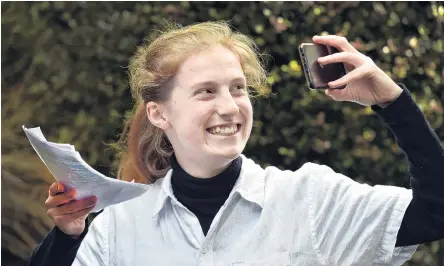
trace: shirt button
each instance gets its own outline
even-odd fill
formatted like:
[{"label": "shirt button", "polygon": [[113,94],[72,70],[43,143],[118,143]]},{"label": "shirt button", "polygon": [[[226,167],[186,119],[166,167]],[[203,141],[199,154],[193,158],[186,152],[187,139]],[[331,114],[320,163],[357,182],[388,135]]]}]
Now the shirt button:
[{"label": "shirt button", "polygon": [[206,254],[208,250],[206,250],[208,249],[204,247],[204,249],[203,247],[201,252],[203,253],[201,254]]}]

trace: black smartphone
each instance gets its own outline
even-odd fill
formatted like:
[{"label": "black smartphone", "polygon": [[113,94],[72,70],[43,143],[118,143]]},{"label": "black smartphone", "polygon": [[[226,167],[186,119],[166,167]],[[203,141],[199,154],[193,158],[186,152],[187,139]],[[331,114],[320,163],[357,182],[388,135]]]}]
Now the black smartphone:
[{"label": "black smartphone", "polygon": [[[309,88],[314,90],[321,89],[325,89],[329,88],[327,83],[336,80],[347,74],[343,63],[334,63],[321,66],[317,61],[318,58],[339,52],[336,48],[329,46],[317,44],[309,43],[302,43],[299,47],[299,52],[303,66],[304,72]],[[342,89],[346,86],[344,86],[334,89]]]}]

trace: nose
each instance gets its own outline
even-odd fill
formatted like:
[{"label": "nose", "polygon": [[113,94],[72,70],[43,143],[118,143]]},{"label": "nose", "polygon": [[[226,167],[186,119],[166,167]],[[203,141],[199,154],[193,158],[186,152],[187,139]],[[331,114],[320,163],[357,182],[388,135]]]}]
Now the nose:
[{"label": "nose", "polygon": [[222,95],[220,95],[220,96],[217,103],[217,111],[220,116],[227,116],[231,117],[237,115],[239,112],[239,108],[235,100],[231,94],[232,93],[226,93]]}]

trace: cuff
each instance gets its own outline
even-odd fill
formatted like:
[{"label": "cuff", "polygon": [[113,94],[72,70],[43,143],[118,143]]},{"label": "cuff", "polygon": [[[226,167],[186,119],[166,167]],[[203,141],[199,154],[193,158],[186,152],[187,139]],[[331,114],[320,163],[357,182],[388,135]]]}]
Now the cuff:
[{"label": "cuff", "polygon": [[382,108],[376,105],[371,106],[372,110],[388,124],[401,123],[407,120],[412,120],[412,114],[418,113],[422,113],[417,105],[414,101],[409,91],[404,84],[398,84],[403,90],[400,96],[394,101],[384,108]]},{"label": "cuff", "polygon": [[69,249],[74,246],[76,246],[80,244],[86,235],[88,231],[88,227],[86,225],[85,229],[80,236],[76,239],[72,238],[71,236],[66,234],[62,231],[56,226],[53,228],[54,238],[55,236],[54,241],[55,245],[59,247],[63,247]]},{"label": "cuff", "polygon": [[374,265],[402,265],[411,258],[413,254],[417,249],[418,245],[407,246],[403,247],[395,247],[398,233],[401,226],[402,221],[407,208],[412,200],[412,190],[402,189],[398,195],[398,199],[394,207],[390,218],[387,223],[383,237],[379,246],[377,250],[377,255],[374,262],[373,261]]}]

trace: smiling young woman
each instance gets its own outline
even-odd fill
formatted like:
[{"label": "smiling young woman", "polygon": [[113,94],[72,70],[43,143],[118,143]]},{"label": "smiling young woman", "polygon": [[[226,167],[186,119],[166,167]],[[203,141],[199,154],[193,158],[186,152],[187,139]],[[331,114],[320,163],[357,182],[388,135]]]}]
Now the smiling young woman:
[{"label": "smiling young woman", "polygon": [[325,90],[336,101],[351,101],[371,107],[389,126],[408,159],[413,189],[388,186],[371,186],[357,183],[325,166],[308,163],[296,171],[283,171],[273,167],[262,168],[242,154],[251,132],[253,114],[250,96],[267,86],[265,72],[255,45],[247,36],[233,32],[225,22],[207,22],[169,30],[152,42],[139,48],[130,63],[130,83],[136,103],[134,116],[128,121],[120,145],[123,155],[119,167],[119,178],[149,184],[148,192],[138,198],[108,207],[88,226],[84,220],[96,201],[95,197],[75,201],[73,190],[63,192],[63,184],[55,183],[51,185],[46,207],[56,226],[31,256],[29,265],[311,265],[400,265],[409,259],[419,244],[439,239],[444,236],[444,200],[443,195],[444,149],[405,87],[394,82],[367,57],[358,52],[345,38],[334,36],[313,37],[314,42],[336,47],[341,53],[319,59],[321,64],[343,62],[351,71],[342,78],[329,84],[333,87],[347,85],[343,90]]},{"label": "smiling young woman", "polygon": [[[119,177],[126,180],[135,180],[139,182],[149,183],[164,175],[169,168],[169,159],[173,150],[179,162],[195,177],[210,177],[227,166],[231,160],[239,155],[244,148],[250,134],[252,125],[252,110],[248,93],[261,93],[262,89],[267,86],[266,74],[257,53],[255,44],[244,35],[235,33],[224,23],[201,23],[186,28],[167,31],[147,46],[140,46],[130,64],[130,82],[134,97],[138,104],[136,115],[127,125],[128,135],[121,144],[122,150],[125,154],[120,164]],[[222,132],[235,126],[238,131],[233,137],[222,137]],[[201,169],[210,162],[213,167]],[[255,91],[247,91],[247,83],[249,88]]]}]

